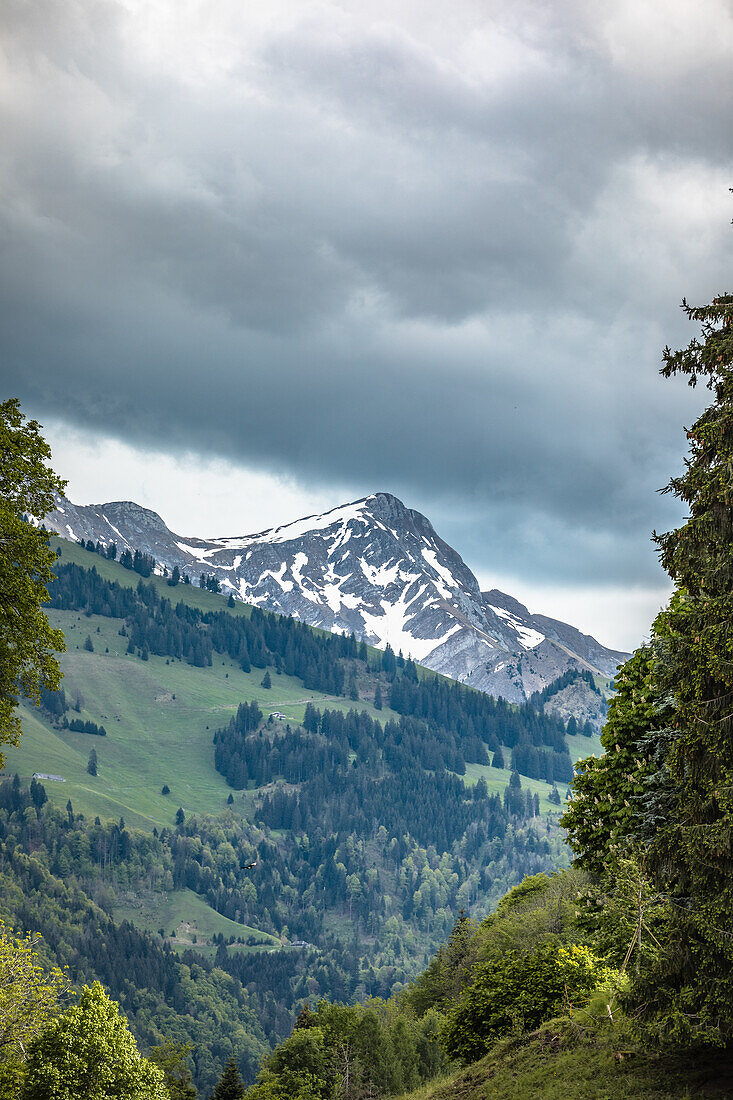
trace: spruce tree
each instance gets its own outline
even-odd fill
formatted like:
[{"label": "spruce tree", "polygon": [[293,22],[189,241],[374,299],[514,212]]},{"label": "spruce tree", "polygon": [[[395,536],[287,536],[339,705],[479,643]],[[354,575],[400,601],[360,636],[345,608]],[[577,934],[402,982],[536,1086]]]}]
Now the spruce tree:
[{"label": "spruce tree", "polygon": [[653,1032],[675,1042],[729,1044],[733,1039],[733,848],[730,843],[733,812],[733,484],[733,296],[727,294],[700,308],[682,304],[689,318],[702,324],[702,336],[680,352],[664,349],[662,375],[686,375],[691,386],[703,379],[715,398],[687,433],[690,445],[683,475],[671,479],[667,489],[685,504],[689,516],[679,528],[655,537],[662,564],[676,586],[668,607],[655,620],[651,642],[633,655],[615,678],[616,692],[602,736],[605,757],[581,761],[570,807],[563,820],[579,862],[608,882],[616,860],[635,853],[652,886],[666,902],[666,927],[655,962],[631,988],[630,1003]]},{"label": "spruce tree", "polygon": [[92,776],[96,777],[98,773],[98,763],[96,750],[93,747],[90,753],[87,768],[87,772]]},{"label": "spruce tree", "polygon": [[656,674],[661,692],[670,692],[674,700],[673,732],[662,741],[669,777],[665,792],[671,813],[652,846],[650,864],[658,883],[671,891],[671,931],[662,953],[655,987],[647,991],[670,1033],[680,1038],[725,1042],[733,1039],[733,934],[733,847],[730,840],[733,821],[733,562],[733,296],[727,294],[700,308],[682,304],[689,318],[702,324],[702,335],[681,351],[664,350],[663,376],[686,375],[691,387],[703,379],[715,398],[687,433],[690,445],[683,475],[671,479],[667,489],[685,504],[690,514],[683,526],[656,538],[661,562],[676,586],[669,608],[657,618],[654,635],[663,640],[664,654]]},{"label": "spruce tree", "polygon": [[236,1062],[232,1056],[227,1063],[220,1079],[216,1086],[212,1095],[212,1100],[243,1100],[245,1091]]}]

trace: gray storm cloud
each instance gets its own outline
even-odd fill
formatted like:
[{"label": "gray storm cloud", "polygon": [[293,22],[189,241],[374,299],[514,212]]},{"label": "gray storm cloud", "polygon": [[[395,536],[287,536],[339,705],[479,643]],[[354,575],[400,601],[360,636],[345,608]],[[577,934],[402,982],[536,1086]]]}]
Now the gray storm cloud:
[{"label": "gray storm cloud", "polygon": [[452,506],[477,558],[540,578],[642,582],[656,573],[648,531],[675,521],[675,508],[654,493],[681,464],[682,426],[702,399],[656,377],[661,347],[691,339],[676,306],[683,296],[706,299],[729,282],[733,20],[729,3],[644,3],[581,3],[272,4],[250,13],[240,3],[11,2],[4,6],[0,331],[3,384],[35,413],[112,433],[133,443],[213,453],[324,485],[390,489],[449,518]]}]

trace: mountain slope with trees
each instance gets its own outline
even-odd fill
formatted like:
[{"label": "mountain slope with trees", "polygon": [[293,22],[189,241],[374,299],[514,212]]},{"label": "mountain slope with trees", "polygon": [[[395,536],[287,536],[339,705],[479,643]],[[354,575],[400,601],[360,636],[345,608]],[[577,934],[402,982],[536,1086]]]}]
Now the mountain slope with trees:
[{"label": "mountain slope with trees", "polygon": [[427,518],[388,493],[376,493],[364,499],[254,535],[206,540],[173,534],[157,514],[128,501],[78,507],[64,498],[46,520],[51,529],[124,560],[131,568],[140,568],[133,554],[158,562],[173,582],[176,576],[257,606],[385,648],[387,644],[428,667],[494,695],[519,704],[571,668],[610,678],[625,654],[608,649],[571,626],[548,617],[533,614],[516,599],[497,590],[482,592],[474,575],[453,548],[440,538]]},{"label": "mountain slope with trees", "polygon": [[[10,763],[25,775],[60,771],[66,782],[5,783],[0,828],[6,849],[5,914],[17,927],[43,930],[52,958],[68,963],[76,983],[100,978],[120,1002],[144,1051],[165,1037],[196,1046],[188,1060],[198,1085],[209,1088],[232,1052],[245,1079],[252,1079],[262,1046],[287,1036],[300,1002],[314,996],[352,1002],[362,996],[387,997],[415,974],[449,930],[460,908],[485,913],[508,886],[563,859],[547,775],[565,784],[571,769],[563,722],[527,706],[516,708],[426,672],[404,658],[255,609],[231,608],[221,596],[131,569],[87,549],[55,540],[58,556],[48,615],[67,635],[63,688],[45,692],[39,710],[23,709],[26,734]],[[141,961],[125,968],[110,945],[106,960],[84,948],[78,927],[88,926]],[[223,1046],[210,1022],[212,1011],[239,1020],[239,1046]],[[538,779],[511,773],[512,755],[533,753]],[[39,888],[30,885],[26,856],[45,867]],[[111,817],[117,790],[132,824]],[[188,739],[186,753],[175,753],[176,728]],[[190,999],[174,993],[180,981],[192,981]],[[269,699],[289,715],[284,720],[267,713]],[[162,913],[176,913],[172,929],[154,921]],[[88,769],[94,747],[96,776]]]}]

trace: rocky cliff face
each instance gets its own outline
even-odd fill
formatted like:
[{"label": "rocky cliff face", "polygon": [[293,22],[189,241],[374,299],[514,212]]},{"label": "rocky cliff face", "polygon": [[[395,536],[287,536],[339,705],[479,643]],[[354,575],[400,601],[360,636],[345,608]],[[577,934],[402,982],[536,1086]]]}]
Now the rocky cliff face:
[{"label": "rocky cliff face", "polygon": [[379,493],[321,514],[253,535],[211,539],[184,537],[171,532],[157,514],[128,501],[79,507],[64,499],[44,523],[67,538],[98,541],[144,551],[171,570],[176,565],[196,583],[202,572],[216,575],[225,594],[331,631],[349,632],[381,648],[388,644],[424,665],[487,692],[519,703],[570,668],[587,669],[610,677],[626,655],[606,648],[567,624],[534,614],[512,597],[498,591],[481,592],[477,580],[458,554],[438,536],[427,518],[388,493]]}]

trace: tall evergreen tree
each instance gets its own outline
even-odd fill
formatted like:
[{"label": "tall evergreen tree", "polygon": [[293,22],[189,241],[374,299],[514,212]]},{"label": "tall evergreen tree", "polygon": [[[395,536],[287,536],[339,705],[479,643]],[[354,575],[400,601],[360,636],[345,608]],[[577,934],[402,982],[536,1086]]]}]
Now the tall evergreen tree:
[{"label": "tall evergreen tree", "polygon": [[693,387],[702,378],[715,398],[687,433],[690,445],[684,474],[671,480],[667,488],[686,505],[690,517],[677,529],[655,537],[662,563],[676,586],[671,601],[655,622],[651,644],[637,651],[620,671],[602,740],[607,753],[599,760],[582,761],[571,807],[564,818],[572,845],[582,863],[603,877],[616,858],[634,844],[653,885],[667,901],[667,927],[656,961],[631,991],[638,1013],[658,1033],[678,1042],[733,1042],[733,848],[730,843],[733,814],[733,568],[733,296],[727,294],[700,308],[682,304],[689,318],[701,323],[703,335],[681,351],[664,350],[662,375],[684,374]]},{"label": "tall evergreen tree", "polygon": [[245,1092],[237,1065],[232,1056],[227,1063],[220,1079],[216,1086],[212,1095],[212,1100],[243,1100]]},{"label": "tall evergreen tree", "polygon": [[664,640],[665,655],[656,672],[661,692],[671,692],[675,702],[674,733],[662,740],[675,801],[669,818],[652,847],[650,865],[660,883],[672,891],[672,935],[667,938],[653,992],[656,1013],[663,1013],[667,1028],[681,1038],[696,1037],[719,1042],[733,1040],[733,935],[733,848],[730,843],[733,818],[733,636],[730,625],[733,620],[733,296],[727,294],[702,307],[682,306],[690,319],[701,323],[702,335],[681,351],[664,350],[663,376],[685,375],[692,387],[702,378],[716,398],[687,433],[690,445],[684,474],[671,480],[667,489],[686,505],[690,516],[681,527],[656,538],[662,564],[675,584],[674,597],[655,623],[655,634]]}]

